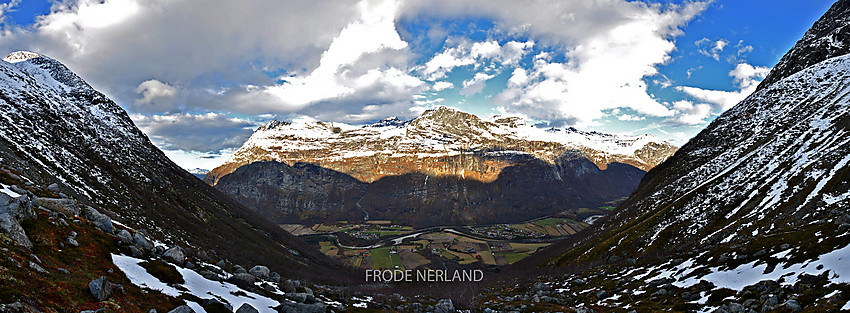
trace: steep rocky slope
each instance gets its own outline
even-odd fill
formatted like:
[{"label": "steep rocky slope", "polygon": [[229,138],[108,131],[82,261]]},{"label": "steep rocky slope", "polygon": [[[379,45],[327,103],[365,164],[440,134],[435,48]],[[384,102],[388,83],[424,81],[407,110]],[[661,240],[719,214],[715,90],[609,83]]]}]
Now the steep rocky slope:
[{"label": "steep rocky slope", "polygon": [[56,60],[28,52],[17,52],[8,56],[0,64],[0,157],[3,163],[39,184],[57,183],[59,191],[97,208],[114,219],[162,241],[186,247],[192,255],[214,259],[227,258],[241,264],[267,264],[282,274],[294,277],[329,276],[331,271],[341,270],[328,259],[307,247],[265,219],[202,182],[174,164],[139,131],[121,108]]},{"label": "steep rocky slope", "polygon": [[722,115],[669,159],[647,173],[636,192],[619,207],[617,212],[579,236],[552,246],[519,263],[517,269],[535,264],[544,269],[558,265],[573,269],[574,276],[550,277],[553,288],[561,288],[558,297],[574,306],[624,307],[729,312],[805,311],[818,312],[850,309],[850,266],[846,261],[850,256],[850,190],[850,57],[846,50],[850,40],[844,33],[850,19],[850,0],[837,2],[794,47],[753,94]]}]

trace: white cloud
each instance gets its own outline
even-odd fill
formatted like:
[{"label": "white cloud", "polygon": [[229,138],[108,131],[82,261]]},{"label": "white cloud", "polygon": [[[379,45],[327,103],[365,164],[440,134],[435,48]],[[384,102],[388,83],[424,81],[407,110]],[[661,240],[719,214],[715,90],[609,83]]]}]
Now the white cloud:
[{"label": "white cloud", "polygon": [[711,40],[707,38],[703,38],[695,42],[698,49],[697,51],[701,54],[712,58],[719,62],[720,58],[720,54],[725,48],[729,44],[728,40],[722,38],[715,41]]},{"label": "white cloud", "polygon": [[168,111],[172,106],[175,98],[178,92],[177,88],[157,80],[147,80],[138,85],[136,89],[136,93],[141,94],[142,98],[136,100],[135,105],[139,110],[156,112],[163,111]]},{"label": "white cloud", "polygon": [[621,107],[630,108],[639,114],[651,116],[669,116],[675,113],[648,94],[644,79],[658,73],[657,66],[670,60],[669,54],[676,48],[672,38],[680,33],[679,28],[705,8],[705,3],[690,3],[665,9],[660,6],[647,6],[638,2],[618,3],[616,8],[607,8],[618,15],[618,24],[600,27],[585,33],[573,34],[573,46],[566,51],[567,62],[552,62],[549,54],[540,54],[534,58],[534,64],[526,80],[519,74],[512,84],[494,99],[501,105],[516,111],[520,111],[539,119],[553,119],[580,126],[592,126],[595,120],[605,116],[604,110]]},{"label": "white cloud", "polygon": [[12,0],[5,3],[0,3],[0,23],[4,23],[5,22],[6,14],[7,12],[15,10],[15,7],[19,5],[21,2],[21,0]]},{"label": "white cloud", "polygon": [[740,63],[728,74],[733,78],[733,82],[738,89],[733,91],[715,90],[702,89],[697,87],[681,86],[675,87],[679,90],[701,101],[719,106],[720,110],[724,111],[730,108],[751,94],[756,88],[758,84],[771,70],[767,67],[755,66],[745,63]]},{"label": "white cloud", "polygon": [[[535,43],[531,41],[524,42],[510,41],[501,46],[497,41],[491,40],[492,41],[476,42],[462,41],[456,45],[448,47],[433,57],[423,65],[416,68],[424,78],[430,80],[437,80],[443,78],[455,68],[470,65],[475,65],[475,67],[482,67],[485,62],[491,62],[491,66],[500,67],[514,65],[532,49]],[[497,67],[491,69],[498,71]]]},{"label": "white cloud", "polygon": [[435,82],[432,86],[432,89],[436,91],[442,91],[442,90],[454,88],[454,84],[450,82],[444,81],[437,81],[439,82]]},{"label": "white cloud", "polygon": [[383,64],[363,70],[357,68],[359,62],[368,55],[388,51],[405,49],[408,45],[397,33],[394,22],[398,5],[393,1],[385,1],[374,5],[364,1],[359,4],[361,15],[360,20],[350,24],[343,29],[322,55],[319,65],[309,75],[281,78],[286,80],[281,84],[264,88],[248,90],[247,94],[242,96],[242,101],[250,101],[255,94],[264,101],[272,99],[277,101],[281,111],[296,111],[317,102],[332,100],[343,101],[362,92],[381,93],[386,97],[402,100],[416,94],[412,91],[424,84],[420,80],[389,64]]},{"label": "white cloud", "polygon": [[739,41],[735,46],[737,49],[737,57],[743,57],[752,52],[753,50],[753,46],[749,45],[745,45],[743,40],[739,40]]},{"label": "white cloud", "polygon": [[639,116],[627,114],[623,114],[616,117],[621,121],[640,121],[645,120],[645,117],[643,116]]},{"label": "white cloud", "polygon": [[483,91],[486,86],[486,82],[496,76],[492,75],[483,73],[476,73],[472,78],[468,80],[463,82],[463,87],[461,93],[466,96],[472,96]]},{"label": "white cloud", "polygon": [[522,68],[517,68],[512,72],[512,76],[508,79],[508,87],[518,87],[528,83],[529,77],[526,70]]},{"label": "white cloud", "polygon": [[675,123],[687,125],[698,125],[707,123],[706,119],[711,116],[711,105],[702,103],[696,104],[686,100],[681,100],[673,103],[673,108],[679,112],[674,120]]}]

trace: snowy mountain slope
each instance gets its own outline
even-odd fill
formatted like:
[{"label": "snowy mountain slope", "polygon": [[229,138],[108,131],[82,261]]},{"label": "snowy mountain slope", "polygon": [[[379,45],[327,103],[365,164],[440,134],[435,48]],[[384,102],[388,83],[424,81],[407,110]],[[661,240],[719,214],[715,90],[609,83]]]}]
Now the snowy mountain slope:
[{"label": "snowy mountain slope", "polygon": [[[625,260],[637,260],[638,266],[626,266],[637,271],[657,274],[663,269],[678,274],[680,287],[690,287],[702,278],[719,285],[728,283],[721,278],[732,273],[762,271],[761,279],[777,280],[779,285],[793,285],[801,273],[820,274],[829,271],[837,283],[845,280],[846,264],[833,262],[813,269],[806,264],[813,260],[825,260],[842,253],[850,241],[850,213],[846,210],[850,202],[850,55],[810,43],[829,41],[837,48],[850,44],[850,38],[832,35],[848,26],[850,12],[846,9],[850,1],[838,1],[788,54],[782,62],[824,59],[790,74],[788,69],[798,65],[779,63],[771,75],[777,80],[763,82],[757,91],[718,118],[665,162],[648,172],[635,193],[621,205],[618,211],[578,238],[557,244],[529,260],[545,264],[624,264]],[[737,288],[758,282],[758,275]],[[823,59],[825,52],[839,54]],[[667,259],[679,258],[677,262],[662,262]],[[811,33],[826,37],[811,38]],[[821,29],[827,24],[834,29]]]},{"label": "snowy mountain slope", "polygon": [[754,93],[721,116],[667,160],[647,173],[635,193],[620,205],[617,212],[601,220],[578,236],[553,245],[516,264],[512,270],[521,272],[533,265],[544,271],[559,265],[573,273],[548,278],[558,294],[551,297],[562,299],[572,308],[587,306],[602,310],[613,307],[646,310],[718,312],[831,312],[850,309],[850,266],[847,261],[850,244],[850,129],[850,53],[850,37],[843,35],[850,24],[850,1],[842,0],[836,3],[777,65]]},{"label": "snowy mountain slope", "polygon": [[[258,161],[277,161],[291,165],[298,162],[307,162],[348,174],[364,182],[372,182],[386,176],[420,172],[438,176],[455,175],[486,182],[494,181],[502,169],[513,164],[510,160],[499,160],[498,156],[519,154],[531,156],[552,163],[563,154],[572,151],[580,151],[601,169],[614,162],[629,164],[647,171],[677,150],[672,145],[649,135],[626,137],[567,129],[547,129],[537,128],[516,117],[495,117],[489,120],[483,120],[474,115],[444,107],[437,107],[410,121],[402,121],[392,117],[371,125],[357,126],[304,119],[288,122],[273,121],[259,128],[245,144],[224,164],[210,172],[204,180],[213,185],[223,176],[233,172],[240,166]],[[485,161],[481,155],[490,156]]]},{"label": "snowy mountain slope", "polygon": [[[194,254],[223,257],[246,264],[262,263],[277,267],[280,273],[309,276],[335,266],[329,259],[311,251],[298,241],[265,220],[176,166],[139,131],[121,108],[56,60],[29,52],[18,52],[6,57],[0,64],[0,153],[3,163],[41,184],[58,183],[60,191],[86,202],[111,215],[114,219],[162,240],[192,248]],[[244,253],[245,249],[258,252],[251,254]]]}]

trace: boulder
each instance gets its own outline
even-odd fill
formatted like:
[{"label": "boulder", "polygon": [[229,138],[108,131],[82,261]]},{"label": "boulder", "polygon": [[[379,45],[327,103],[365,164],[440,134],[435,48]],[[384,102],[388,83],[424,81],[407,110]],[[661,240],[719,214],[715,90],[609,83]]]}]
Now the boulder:
[{"label": "boulder", "polygon": [[27,236],[25,232],[18,222],[17,219],[8,213],[2,213],[0,216],[0,228],[9,235],[10,238],[14,240],[17,244],[28,248],[32,248],[32,243]]},{"label": "boulder", "polygon": [[55,212],[61,212],[69,215],[76,216],[81,213],[81,209],[79,204],[75,200],[71,199],[44,198],[38,198],[34,201],[37,206],[39,206]]},{"label": "boulder", "polygon": [[110,218],[106,215],[99,212],[93,208],[89,207],[86,207],[85,212],[85,218],[92,222],[99,228],[103,231],[109,234],[112,234],[114,230],[114,227]]},{"label": "boulder", "polygon": [[167,261],[182,266],[185,260],[185,255],[182,249],[178,246],[173,246],[162,253],[162,258]]},{"label": "boulder", "polygon": [[297,303],[307,303],[308,295],[309,294],[303,293],[288,293],[285,295],[286,299],[293,301]]},{"label": "boulder", "polygon": [[247,270],[243,269],[245,268],[239,265],[235,265],[234,268],[234,273],[238,274],[241,273],[247,273]]},{"label": "boulder", "polygon": [[269,277],[270,271],[267,266],[257,265],[253,267],[248,271],[248,272],[258,278],[262,279],[266,279]]},{"label": "boulder", "polygon": [[52,192],[55,193],[59,193],[60,191],[59,185],[57,183],[53,183],[47,186],[47,190]]},{"label": "boulder", "polygon": [[140,258],[144,256],[144,253],[139,249],[135,246],[131,246],[133,245],[129,246],[130,254],[131,256],[136,258]]},{"label": "boulder", "polygon": [[76,247],[80,245],[79,244],[77,240],[73,237],[68,237],[67,236],[66,241],[69,245]]},{"label": "boulder", "polygon": [[226,303],[221,302],[216,299],[204,299],[200,303],[204,310],[209,313],[224,312],[229,312],[227,313],[233,312],[232,306]]},{"label": "boulder", "polygon": [[295,283],[291,280],[288,279],[281,284],[281,288],[284,292],[288,293],[292,293],[296,292],[296,288],[297,290]]},{"label": "boulder", "polygon": [[89,283],[89,290],[94,297],[99,301],[103,301],[107,300],[110,296],[112,291],[112,284],[108,281],[106,277],[102,276],[99,278],[94,280]]},{"label": "boulder", "polygon": [[195,313],[195,311],[190,307],[186,305],[181,305],[170,311],[167,313]]},{"label": "boulder", "polygon": [[307,304],[299,303],[290,303],[282,303],[278,308],[278,312],[283,313],[322,313],[326,312],[326,306],[322,303]]},{"label": "boulder", "polygon": [[248,303],[244,303],[234,312],[237,313],[259,313],[259,311]]},{"label": "boulder", "polygon": [[278,273],[274,272],[271,272],[269,276],[269,280],[276,283],[279,283],[281,279],[281,277]]},{"label": "boulder", "polygon": [[131,235],[129,231],[123,229],[118,232],[117,236],[122,243],[127,244],[132,244],[133,240],[133,236]]},{"label": "boulder", "polygon": [[454,307],[451,299],[441,299],[435,307],[435,313],[451,313],[455,312],[455,308]]},{"label": "boulder", "polygon": [[153,244],[148,238],[143,235],[139,233],[135,233],[133,236],[133,245],[137,247],[140,250],[146,253],[147,253],[151,252],[154,248]]},{"label": "boulder", "polygon": [[246,273],[237,273],[228,279],[228,281],[240,287],[245,288],[249,288],[253,286],[255,282],[255,278],[253,275]]},{"label": "boulder", "polygon": [[30,261],[29,264],[30,269],[34,270],[39,273],[44,274],[49,274],[49,272],[39,265],[37,263]]}]

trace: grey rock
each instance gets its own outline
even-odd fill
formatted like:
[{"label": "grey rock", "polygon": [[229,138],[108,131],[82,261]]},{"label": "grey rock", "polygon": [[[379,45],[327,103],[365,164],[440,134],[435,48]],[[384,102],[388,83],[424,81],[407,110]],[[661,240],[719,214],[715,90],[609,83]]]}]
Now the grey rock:
[{"label": "grey rock", "polygon": [[271,272],[269,276],[269,280],[276,283],[279,283],[281,279],[281,277],[278,273],[274,272]]},{"label": "grey rock", "polygon": [[744,306],[738,303],[732,302],[727,305],[727,310],[732,313],[740,313],[744,311],[745,310]]},{"label": "grey rock", "polygon": [[153,244],[148,238],[143,235],[139,233],[135,233],[133,236],[133,245],[137,247],[140,250],[146,253],[150,252],[154,249],[154,245]]},{"label": "grey rock", "polygon": [[210,311],[217,312],[222,311],[233,312],[233,307],[229,304],[218,301],[217,299],[212,298],[210,299],[206,299],[202,300],[200,304],[205,310]]},{"label": "grey rock", "polygon": [[47,189],[50,191],[55,193],[59,193],[60,191],[59,185],[57,183],[53,183],[49,185],[48,184]]},{"label": "grey rock", "polygon": [[132,257],[139,258],[144,256],[144,254],[140,249],[135,246],[131,246],[133,245],[129,246],[130,253]]},{"label": "grey rock", "polygon": [[185,260],[185,255],[182,249],[178,246],[173,246],[162,253],[162,258],[167,261],[182,266]]},{"label": "grey rock", "polygon": [[160,256],[165,252],[166,248],[163,246],[157,246],[153,248],[152,253],[156,256]]},{"label": "grey rock", "polygon": [[68,237],[67,239],[66,237],[66,242],[71,245],[75,247],[79,246],[79,244],[76,239],[72,237]]},{"label": "grey rock", "polygon": [[240,287],[247,288],[252,287],[255,282],[255,278],[253,275],[246,273],[237,273],[227,280]]},{"label": "grey rock", "polygon": [[71,215],[72,216],[78,216],[81,212],[81,208],[77,201],[70,199],[44,198],[38,198],[34,201],[36,205],[42,207],[55,212],[59,212]]},{"label": "grey rock", "polygon": [[223,260],[221,260],[215,264],[217,266],[222,269],[224,269],[226,265],[225,261]]},{"label": "grey rock", "polygon": [[217,273],[207,270],[202,270],[198,272],[200,275],[207,279],[215,281],[219,281],[222,279],[221,278]]},{"label": "grey rock", "polygon": [[297,303],[305,303],[307,302],[308,294],[304,293],[288,293],[284,296],[288,299]]},{"label": "grey rock", "polygon": [[37,263],[30,261],[29,264],[29,268],[43,274],[49,274],[49,272],[39,265]]},{"label": "grey rock", "polygon": [[596,293],[596,295],[597,299],[601,300],[607,298],[608,296],[607,292],[605,290],[601,290]]},{"label": "grey rock", "polygon": [[795,300],[789,300],[782,304],[786,309],[787,310],[791,312],[800,312],[802,309],[798,302]]},{"label": "grey rock", "polygon": [[243,305],[238,308],[235,313],[259,313],[259,311],[248,303],[243,303]]},{"label": "grey rock", "polygon": [[239,265],[235,265],[234,268],[234,273],[238,274],[243,273],[247,273],[247,270],[243,267]]},{"label": "grey rock", "polygon": [[190,307],[186,305],[182,305],[168,312],[169,313],[195,313],[195,311]]},{"label": "grey rock", "polygon": [[322,313],[326,312],[326,308],[325,304],[321,303],[308,304],[298,303],[290,303],[286,302],[281,304],[278,308],[278,312],[283,313]]},{"label": "grey rock", "polygon": [[132,244],[133,240],[133,237],[128,230],[122,229],[117,234],[117,236],[122,243],[128,244]]},{"label": "grey rock", "polygon": [[99,212],[93,208],[89,207],[86,207],[85,212],[85,218],[92,222],[99,228],[103,231],[109,234],[112,234],[114,230],[114,227],[110,218],[106,215]]},{"label": "grey rock", "polygon": [[195,267],[194,263],[187,261],[185,265],[186,268],[189,269],[194,269],[196,266]]},{"label": "grey rock", "polygon": [[104,301],[108,299],[111,295],[112,289],[112,284],[108,281],[106,277],[102,276],[99,278],[94,280],[89,283],[89,290],[94,297],[99,301]]},{"label": "grey rock", "polygon": [[13,200],[13,198],[9,195],[5,193],[0,193],[0,206],[6,206],[10,204]]},{"label": "grey rock", "polygon": [[288,293],[292,293],[296,292],[296,288],[297,290],[295,283],[291,280],[287,279],[287,280],[283,282],[281,288],[284,292]]},{"label": "grey rock", "polygon": [[27,236],[25,232],[18,222],[13,216],[8,213],[2,213],[0,216],[0,228],[9,235],[10,238],[14,240],[17,244],[28,248],[32,248],[32,243]]},{"label": "grey rock", "polygon": [[70,275],[71,273],[67,269],[61,268],[57,268],[57,271],[66,275]]},{"label": "grey rock", "polygon": [[268,267],[260,265],[255,265],[257,266],[252,267],[248,272],[258,278],[262,279],[266,279],[269,277],[270,271]]},{"label": "grey rock", "polygon": [[147,313],[157,313],[157,310],[156,309],[152,309]]},{"label": "grey rock", "polygon": [[305,287],[305,293],[307,293],[309,295],[314,295],[314,293],[312,289],[308,287]]},{"label": "grey rock", "polygon": [[435,307],[435,313],[451,313],[456,312],[451,299],[441,299]]}]

